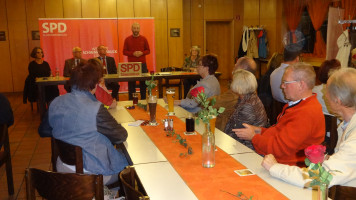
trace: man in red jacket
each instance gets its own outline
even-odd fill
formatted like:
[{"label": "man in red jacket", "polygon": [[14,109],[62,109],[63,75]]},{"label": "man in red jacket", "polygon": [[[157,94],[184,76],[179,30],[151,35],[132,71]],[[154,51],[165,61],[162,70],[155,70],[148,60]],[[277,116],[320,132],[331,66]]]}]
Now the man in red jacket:
[{"label": "man in red jacket", "polygon": [[296,63],[288,67],[283,75],[281,87],[285,96],[289,101],[283,108],[277,119],[277,123],[269,128],[256,127],[248,124],[242,124],[247,128],[241,129],[232,129],[240,139],[251,140],[256,152],[263,155],[272,154],[276,157],[277,161],[284,164],[303,166],[305,157],[304,153],[304,149],[309,146],[315,144],[322,144],[325,134],[325,121],[321,106],[312,90],[315,84],[315,73],[313,68],[309,64],[303,63]]},{"label": "man in red jacket", "polygon": [[[136,22],[132,24],[132,29],[131,29],[133,34],[125,39],[124,43],[123,54],[127,56],[129,62],[141,62],[142,64],[142,73],[146,73],[148,72],[146,62],[146,55],[150,54],[150,50],[149,45],[147,40],[144,36],[140,35],[140,26],[141,25]],[[128,82],[129,96],[130,101],[131,100],[133,99],[132,95],[135,91],[135,83],[137,82],[130,81],[132,82]],[[141,99],[146,99],[146,86],[144,81],[140,81],[140,87]]]}]

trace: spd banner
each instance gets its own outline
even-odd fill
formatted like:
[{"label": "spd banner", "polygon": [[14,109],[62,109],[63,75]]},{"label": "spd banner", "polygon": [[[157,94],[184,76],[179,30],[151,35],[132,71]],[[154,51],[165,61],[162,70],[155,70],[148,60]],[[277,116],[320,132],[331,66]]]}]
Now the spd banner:
[{"label": "spd banner", "polygon": [[[131,35],[131,26],[133,22],[138,22],[141,27],[140,35],[146,36],[150,47],[150,54],[146,56],[146,60],[149,71],[155,71],[155,45],[154,22],[154,18],[147,18],[99,19],[87,19],[83,18],[73,19],[57,19],[41,18],[39,21],[41,43],[44,53],[44,60],[48,62],[53,73],[57,68],[59,71],[61,76],[63,75],[63,71],[65,60],[73,57],[72,52],[73,47],[78,46],[82,48],[82,56],[84,59],[88,59],[99,56],[97,52],[97,48],[100,44],[108,47],[107,56],[114,57],[117,67],[119,62],[127,62],[127,57],[123,55],[123,47],[125,38]],[[127,84],[120,83],[120,91],[127,91]],[[60,87],[61,94],[65,93],[64,87]]]}]

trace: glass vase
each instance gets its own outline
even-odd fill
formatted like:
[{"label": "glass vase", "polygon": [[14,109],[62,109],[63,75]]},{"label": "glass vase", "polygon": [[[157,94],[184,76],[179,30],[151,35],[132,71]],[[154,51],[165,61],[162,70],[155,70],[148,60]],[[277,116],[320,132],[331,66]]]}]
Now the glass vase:
[{"label": "glass vase", "polygon": [[322,184],[318,186],[318,199],[321,200],[328,200],[328,184],[322,183],[321,183]]},{"label": "glass vase", "polygon": [[206,130],[203,134],[202,137],[202,163],[203,167],[207,168],[211,168],[215,166],[215,135],[211,132],[210,128],[210,124],[208,122]]}]

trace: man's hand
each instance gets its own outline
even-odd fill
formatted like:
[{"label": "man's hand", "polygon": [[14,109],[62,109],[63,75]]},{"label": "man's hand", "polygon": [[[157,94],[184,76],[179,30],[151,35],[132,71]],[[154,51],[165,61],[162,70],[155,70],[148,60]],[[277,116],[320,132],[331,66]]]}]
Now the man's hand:
[{"label": "man's hand", "polygon": [[248,140],[251,141],[253,137],[257,134],[261,132],[261,128],[259,127],[258,127],[244,123],[243,122],[243,126],[246,128],[236,129],[232,129],[232,130],[237,136],[238,137],[244,140]]},{"label": "man's hand", "polygon": [[270,169],[273,165],[278,163],[275,158],[272,154],[269,154],[265,156],[261,164],[263,167],[269,171]]},{"label": "man's hand", "polygon": [[139,57],[143,55],[143,52],[141,51],[136,51],[132,54],[136,57]]}]

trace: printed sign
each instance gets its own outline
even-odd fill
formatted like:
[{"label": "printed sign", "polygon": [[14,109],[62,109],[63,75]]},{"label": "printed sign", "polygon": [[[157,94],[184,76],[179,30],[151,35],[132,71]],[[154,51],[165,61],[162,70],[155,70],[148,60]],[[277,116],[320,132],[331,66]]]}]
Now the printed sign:
[{"label": "printed sign", "polygon": [[118,72],[119,76],[141,76],[142,73],[141,68],[141,62],[128,62],[126,63],[119,63],[118,66]]}]

